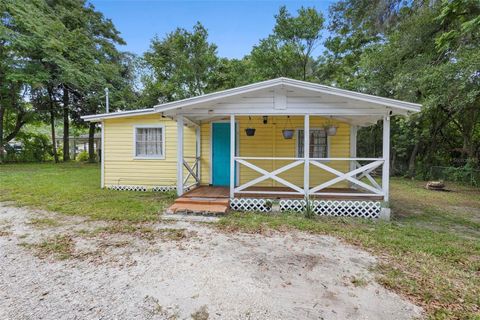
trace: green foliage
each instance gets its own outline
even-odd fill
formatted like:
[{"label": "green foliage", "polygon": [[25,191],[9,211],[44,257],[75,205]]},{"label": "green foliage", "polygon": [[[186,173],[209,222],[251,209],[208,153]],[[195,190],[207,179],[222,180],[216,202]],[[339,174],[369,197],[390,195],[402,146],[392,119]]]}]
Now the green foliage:
[{"label": "green foliage", "polygon": [[[331,29],[334,34],[326,41],[327,53],[322,62],[318,76],[332,84],[381,96],[422,103],[424,107],[422,113],[407,120],[398,120],[392,123],[392,165],[397,168],[397,173],[407,173],[412,176],[419,174],[426,178],[432,165],[450,165],[454,160],[454,150],[460,150],[470,162],[477,163],[480,156],[480,73],[480,26],[479,22],[480,2],[467,0],[446,1],[433,3],[392,1],[387,5],[381,1],[366,2],[350,0],[343,0],[331,6]],[[359,149],[376,149],[381,137],[374,128],[370,137],[363,131]]]},{"label": "green foliage", "polygon": [[208,42],[208,33],[201,23],[197,23],[191,32],[180,27],[162,39],[155,37],[152,41],[150,50],[143,56],[151,72],[143,76],[143,81],[145,86],[144,93],[144,100],[147,105],[154,105],[160,102],[165,102],[187,98],[193,96],[202,94],[213,90],[211,84],[219,61],[217,55],[217,46]]},{"label": "green foliage", "polygon": [[274,33],[266,38],[261,40],[259,44],[252,49],[251,56],[252,66],[255,71],[255,79],[260,80],[283,76],[305,80],[311,80],[316,68],[315,62],[312,58],[312,54],[319,42],[323,28],[324,20],[322,13],[312,8],[306,8],[302,7],[297,11],[298,15],[294,17],[287,10],[283,5],[276,16],[276,23],[274,29]]},{"label": "green foliage", "polygon": [[84,151],[80,152],[77,156],[77,161],[81,162],[85,162],[89,161],[89,155],[87,151]]},{"label": "green foliage", "polygon": [[41,162],[51,160],[51,144],[47,135],[30,132],[26,133],[21,132],[16,138],[16,144],[20,147],[15,149],[8,145],[6,149],[7,153],[5,161],[9,162]]}]

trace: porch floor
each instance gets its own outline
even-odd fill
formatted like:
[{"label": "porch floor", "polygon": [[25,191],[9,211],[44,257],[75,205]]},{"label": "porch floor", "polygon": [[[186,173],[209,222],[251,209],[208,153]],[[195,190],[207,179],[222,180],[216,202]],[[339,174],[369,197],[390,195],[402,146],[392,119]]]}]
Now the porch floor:
[{"label": "porch floor", "polygon": [[[250,194],[240,193],[235,193],[235,197],[240,198],[267,198],[274,199],[297,198],[303,198],[303,196],[298,194],[297,195],[293,194],[282,195],[271,193],[269,192],[294,192],[294,190],[287,187],[250,187],[244,190],[247,191],[259,191],[263,193]],[[214,199],[222,199],[229,198],[229,187],[207,186],[199,186],[183,194],[181,198]],[[322,190],[322,192],[329,193],[357,193],[358,195],[347,196],[341,195],[317,195],[311,197],[317,199],[349,200],[382,200],[382,196],[364,196],[361,190],[350,188],[327,188]]]}]

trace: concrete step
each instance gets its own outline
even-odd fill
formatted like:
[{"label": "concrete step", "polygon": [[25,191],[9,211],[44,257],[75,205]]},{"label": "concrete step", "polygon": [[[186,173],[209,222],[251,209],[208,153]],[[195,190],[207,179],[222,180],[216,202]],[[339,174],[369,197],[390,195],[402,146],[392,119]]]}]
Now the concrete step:
[{"label": "concrete step", "polygon": [[228,210],[228,205],[222,204],[215,205],[211,204],[187,203],[175,203],[169,207],[166,211],[168,214],[179,213],[207,214],[226,214]]}]

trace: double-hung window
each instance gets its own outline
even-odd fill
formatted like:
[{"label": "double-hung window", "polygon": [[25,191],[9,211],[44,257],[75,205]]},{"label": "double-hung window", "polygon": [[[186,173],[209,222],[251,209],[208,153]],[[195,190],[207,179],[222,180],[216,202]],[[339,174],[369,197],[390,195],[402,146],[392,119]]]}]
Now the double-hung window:
[{"label": "double-hung window", "polygon": [[[310,158],[328,158],[328,138],[325,129],[310,129],[310,137],[309,141],[310,143],[309,150]],[[299,128],[297,136],[297,155],[300,159],[304,157],[304,130]]]},{"label": "double-hung window", "polygon": [[165,156],[165,133],[164,126],[139,126],[135,128],[135,154],[134,152],[136,158],[150,158],[163,159]]}]

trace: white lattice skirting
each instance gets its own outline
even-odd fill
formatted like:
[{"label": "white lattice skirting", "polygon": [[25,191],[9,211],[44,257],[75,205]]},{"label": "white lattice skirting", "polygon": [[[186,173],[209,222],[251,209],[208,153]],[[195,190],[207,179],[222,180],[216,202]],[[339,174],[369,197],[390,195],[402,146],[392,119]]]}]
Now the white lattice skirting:
[{"label": "white lattice skirting", "polygon": [[166,192],[174,190],[176,190],[176,186],[155,186],[151,187],[134,185],[111,185],[106,188],[110,190],[127,191],[133,191],[146,192],[150,190],[150,191],[155,192]]},{"label": "white lattice skirting", "polygon": [[167,192],[176,190],[176,186],[155,186],[153,187],[152,187],[151,191],[156,192]]},{"label": "white lattice skirting", "polygon": [[243,211],[270,212],[272,209],[272,203],[269,199],[247,198],[234,198],[230,200],[230,209],[238,211]]},{"label": "white lattice skirting", "polygon": [[[361,217],[366,218],[378,218],[381,211],[381,203],[378,201],[363,201],[341,200],[311,200],[310,205],[313,212],[318,215],[333,216]],[[289,199],[285,200],[280,200],[279,204],[281,211],[289,211],[300,212],[304,211],[306,204],[306,200],[296,199]]]}]

